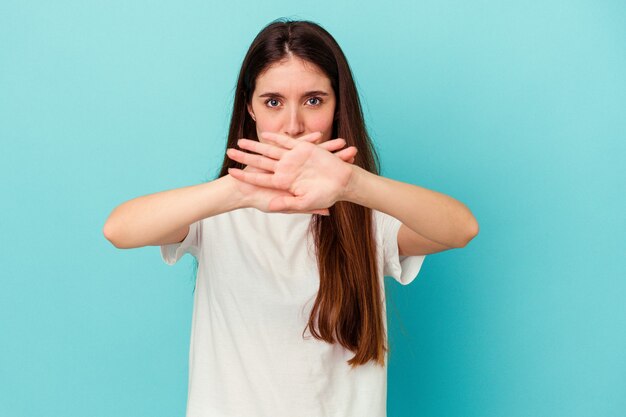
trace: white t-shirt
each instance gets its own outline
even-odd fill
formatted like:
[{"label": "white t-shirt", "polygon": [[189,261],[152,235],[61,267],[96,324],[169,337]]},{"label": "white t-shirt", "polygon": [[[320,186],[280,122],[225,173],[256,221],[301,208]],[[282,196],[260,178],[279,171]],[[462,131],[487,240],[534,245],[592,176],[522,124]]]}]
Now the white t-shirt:
[{"label": "white t-shirt", "polygon": [[[373,361],[352,369],[346,362],[355,355],[337,343],[332,344],[313,338],[308,328],[303,335],[320,284],[312,235],[307,233],[311,214],[265,213],[252,208],[245,208],[203,219],[190,225],[189,233],[183,242],[161,246],[161,255],[166,263],[173,265],[186,253],[191,253],[198,261],[190,344],[187,417],[384,417],[386,413],[387,373],[387,357],[384,368]],[[400,257],[398,252],[397,235],[401,222],[384,213],[373,210],[382,295],[384,301],[384,276],[390,276],[405,285],[411,282],[419,272],[425,256]]]}]

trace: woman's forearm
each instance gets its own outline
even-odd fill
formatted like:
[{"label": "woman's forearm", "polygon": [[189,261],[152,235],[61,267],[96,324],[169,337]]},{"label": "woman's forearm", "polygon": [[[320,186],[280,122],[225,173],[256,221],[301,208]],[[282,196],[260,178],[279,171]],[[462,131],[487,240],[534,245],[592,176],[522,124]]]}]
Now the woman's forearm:
[{"label": "woman's forearm", "polygon": [[188,226],[197,220],[241,208],[243,203],[233,184],[235,179],[228,175],[210,182],[164,191],[139,197],[125,202],[114,209],[104,225],[103,232],[106,238],[119,248],[131,248],[161,244],[164,238]]},{"label": "woman's forearm", "polygon": [[353,172],[349,183],[342,199],[386,213],[398,219],[411,230],[428,239],[449,247],[462,247],[478,233],[478,224],[471,212],[464,204],[444,194],[414,185],[397,181],[373,174],[357,166],[353,166]]}]

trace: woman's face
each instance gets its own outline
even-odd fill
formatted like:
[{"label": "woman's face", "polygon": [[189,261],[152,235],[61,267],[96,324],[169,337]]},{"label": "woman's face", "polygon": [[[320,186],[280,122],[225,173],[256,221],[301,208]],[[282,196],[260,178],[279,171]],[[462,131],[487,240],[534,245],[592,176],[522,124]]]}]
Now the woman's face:
[{"label": "woman's face", "polygon": [[288,59],[275,63],[257,77],[255,89],[248,107],[248,111],[256,123],[257,136],[261,142],[260,132],[271,132],[287,135],[295,139],[314,132],[322,132],[322,137],[318,143],[331,139],[336,101],[330,80],[317,66],[291,55]]}]

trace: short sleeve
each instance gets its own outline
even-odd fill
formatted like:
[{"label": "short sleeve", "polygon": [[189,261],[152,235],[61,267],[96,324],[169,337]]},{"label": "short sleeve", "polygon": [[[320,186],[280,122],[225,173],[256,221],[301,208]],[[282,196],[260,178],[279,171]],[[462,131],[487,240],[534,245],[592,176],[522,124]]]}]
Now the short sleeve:
[{"label": "short sleeve", "polygon": [[161,245],[160,249],[162,258],[164,262],[170,265],[174,265],[185,253],[189,253],[197,259],[198,259],[200,251],[200,245],[202,233],[202,219],[191,224],[190,225],[188,234],[182,242],[164,245]]},{"label": "short sleeve", "polygon": [[397,238],[402,222],[392,216],[385,213],[374,210],[374,216],[377,228],[377,239],[382,250],[383,270],[383,275],[392,277],[402,285],[406,285],[412,282],[418,274],[425,259],[426,255],[410,256],[400,256],[398,247]]}]

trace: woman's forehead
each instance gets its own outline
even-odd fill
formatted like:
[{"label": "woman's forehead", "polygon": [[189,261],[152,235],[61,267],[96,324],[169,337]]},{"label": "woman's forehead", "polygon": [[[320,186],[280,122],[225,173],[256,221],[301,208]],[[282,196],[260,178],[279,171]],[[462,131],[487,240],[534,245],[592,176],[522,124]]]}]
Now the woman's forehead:
[{"label": "woman's forehead", "polygon": [[[257,77],[256,84],[256,92],[261,94],[275,90],[292,91],[301,91],[324,90],[331,89],[331,83],[329,79],[321,69],[316,65],[310,62],[294,57],[274,63],[271,65]],[[327,92],[331,94],[332,90]]]}]

